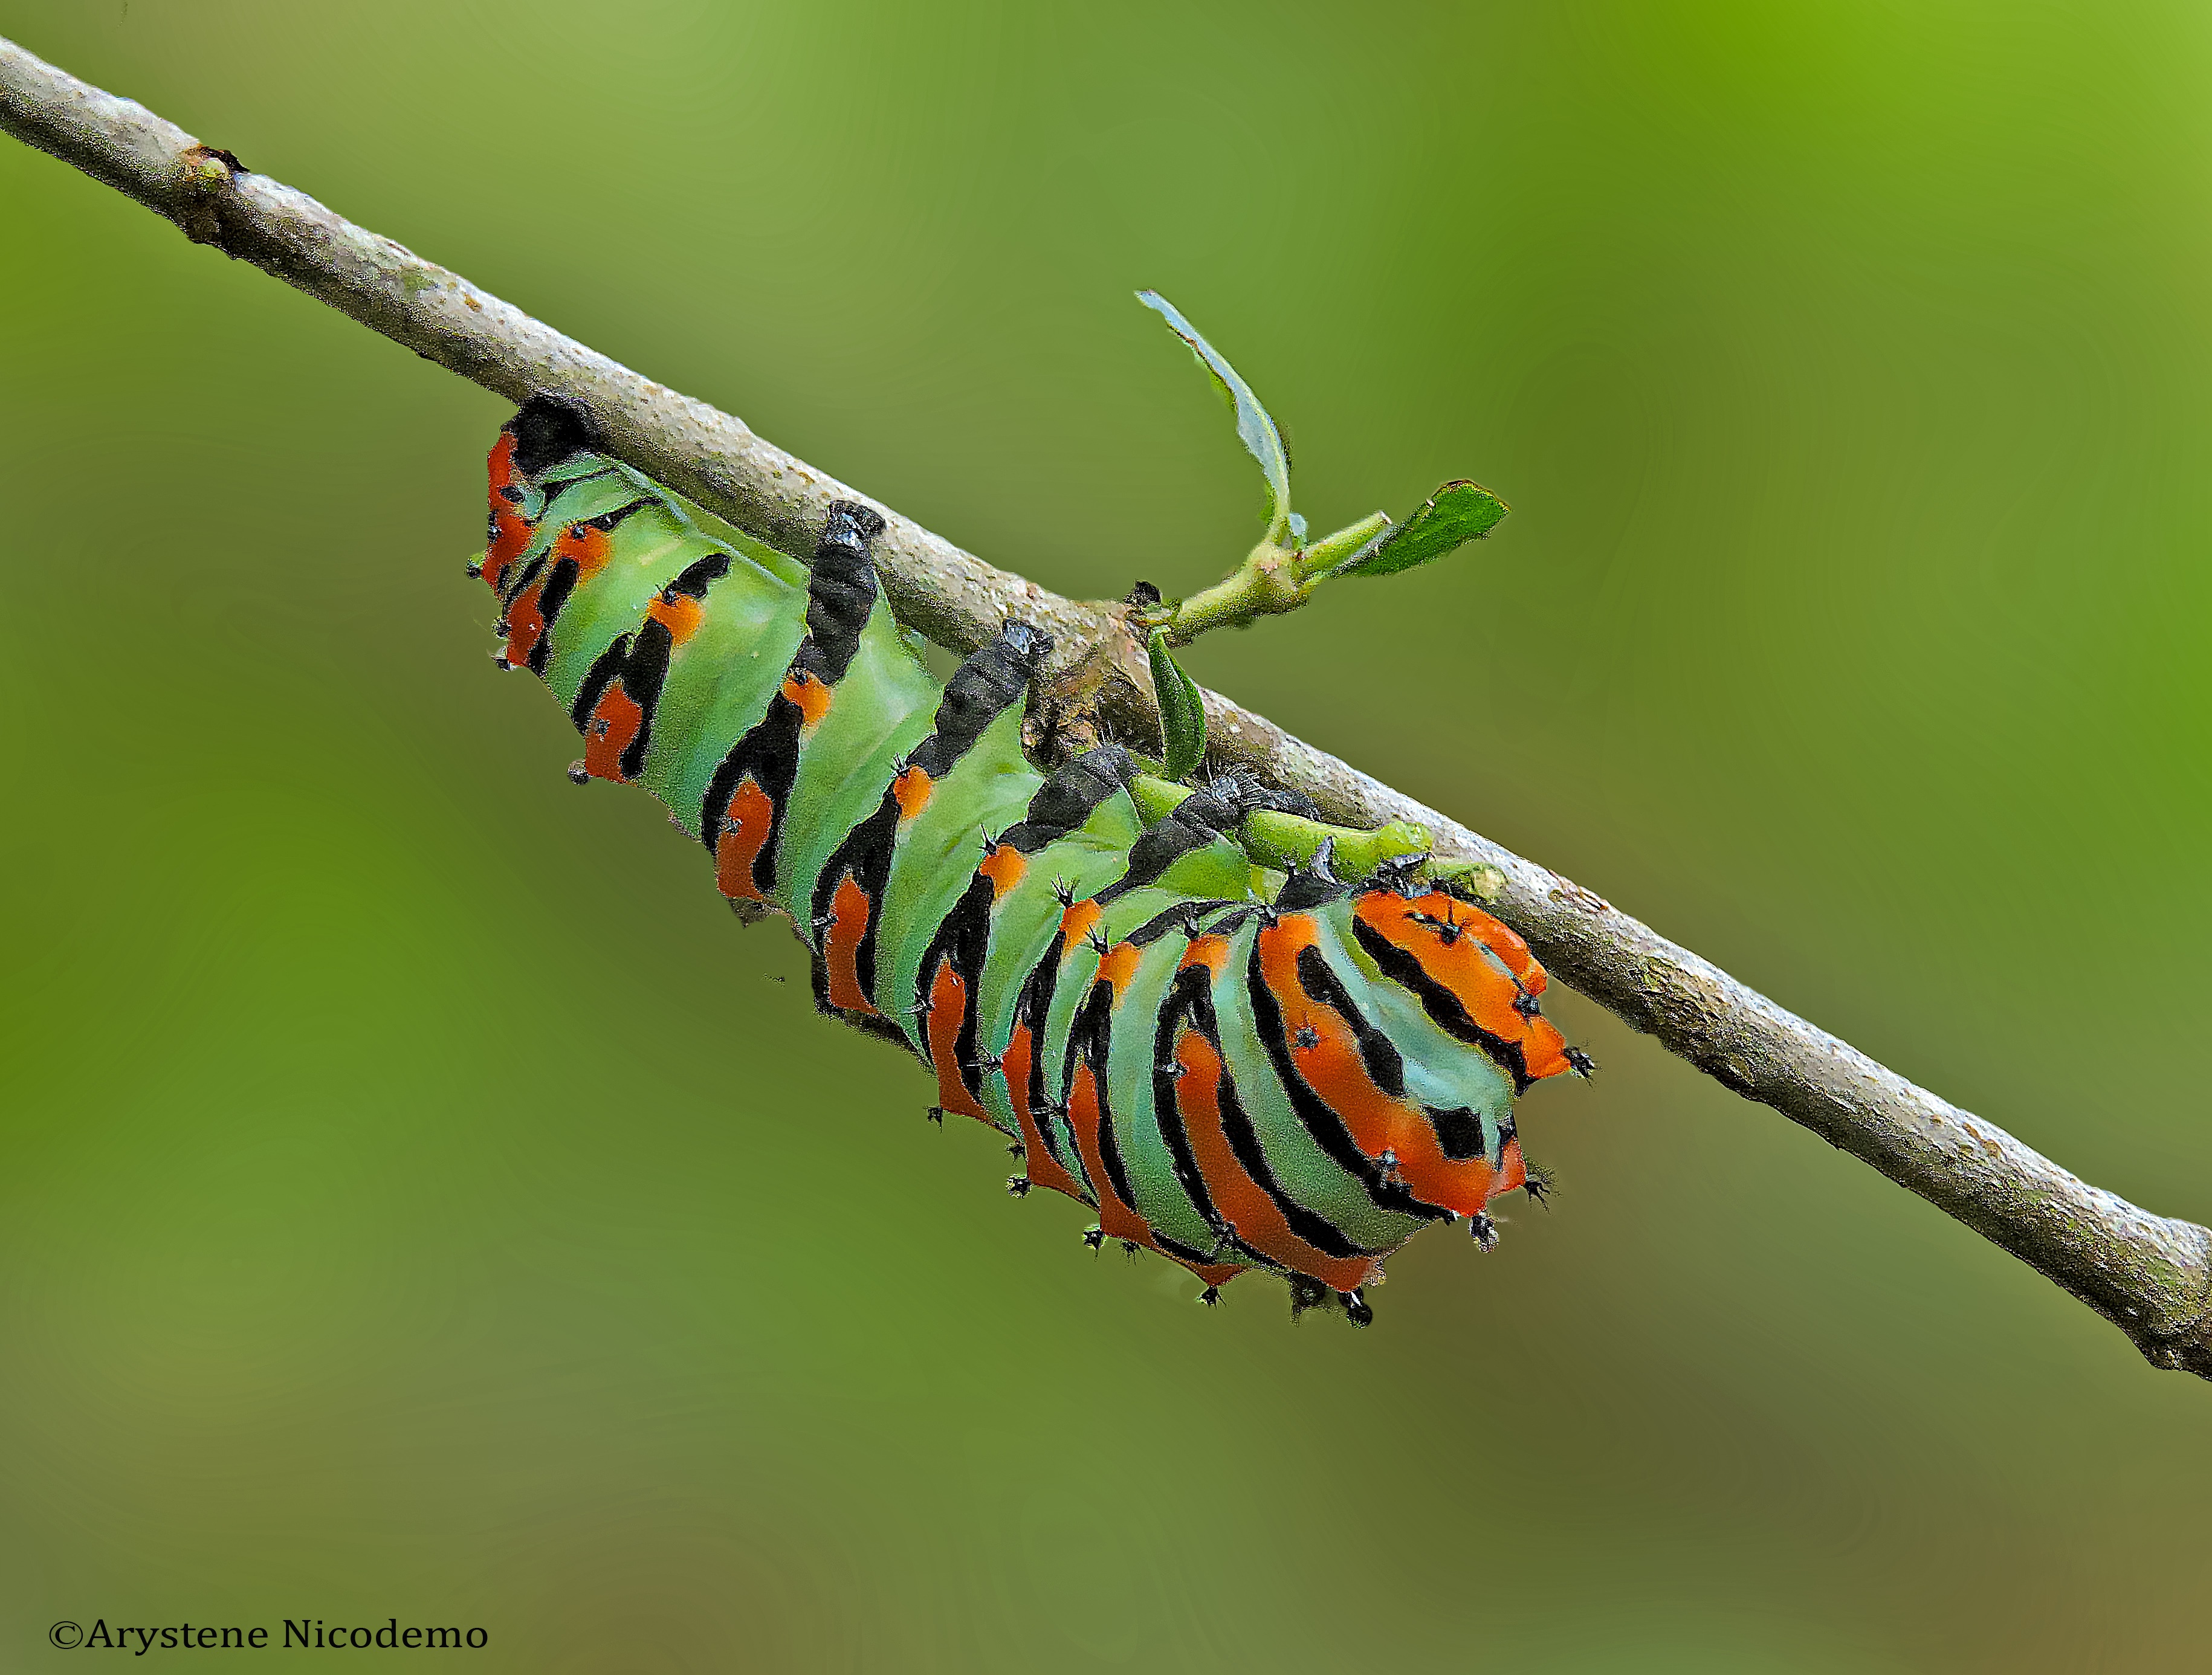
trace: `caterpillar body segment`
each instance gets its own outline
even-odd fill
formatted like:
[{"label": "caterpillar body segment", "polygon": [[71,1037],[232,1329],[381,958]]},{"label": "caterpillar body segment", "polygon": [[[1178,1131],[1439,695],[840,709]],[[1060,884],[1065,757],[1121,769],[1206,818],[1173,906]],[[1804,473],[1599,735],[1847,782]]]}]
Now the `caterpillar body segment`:
[{"label": "caterpillar body segment", "polygon": [[1245,816],[1279,804],[1249,780],[1217,780],[1148,822],[1134,798],[1136,762],[1109,744],[1045,773],[1023,750],[1024,702],[1050,641],[1016,621],[940,684],[910,649],[886,605],[868,551],[883,523],[866,507],[835,505],[811,567],[741,534],[595,450],[578,416],[540,399],[504,427],[491,452],[485,582],[499,601],[500,662],[544,679],[586,741],[578,775],[644,786],[707,853],[720,890],[744,912],[786,914],[811,952],[817,1005],[912,1051],[936,1080],[938,1107],[1003,1132],[1022,1162],[1010,1188],[1045,1187],[1094,1210],[1093,1246],[1111,1239],[1167,1257],[1216,1289],[1249,1268],[1286,1276],[1297,1308],[1333,1294],[1359,1324],[1384,1258],[1429,1222],[1468,1217],[1483,1237],[1490,1200],[1528,1184],[1514,1118],[1515,1097],[1537,1081],[1587,1065],[1540,1013],[1544,974],[1519,938],[1491,916],[1395,868],[1385,887],[1340,883],[1322,859],[1289,877],[1258,867],[1236,835]]}]

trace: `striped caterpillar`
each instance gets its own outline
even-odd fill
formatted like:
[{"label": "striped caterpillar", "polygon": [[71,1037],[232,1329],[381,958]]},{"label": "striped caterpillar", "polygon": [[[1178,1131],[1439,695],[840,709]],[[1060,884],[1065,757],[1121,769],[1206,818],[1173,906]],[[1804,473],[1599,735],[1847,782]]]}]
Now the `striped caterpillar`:
[{"label": "striped caterpillar", "polygon": [[834,503],[811,567],[730,528],[594,448],[579,415],[540,398],[503,428],[489,458],[489,542],[477,572],[500,600],[501,666],[535,672],[568,707],[586,745],[570,775],[642,785],[712,856],[719,889],[743,915],[785,914],[811,952],[817,1004],[915,1053],[938,1078],[938,1107],[1001,1130],[1024,1166],[1008,1190],[1046,1186],[1096,1209],[1085,1241],[1155,1251],[1199,1277],[1206,1302],[1247,1268],[1284,1275],[1296,1310],[1328,1302],[1363,1326],[1382,1259],[1429,1221],[1466,1219],[1486,1249],[1496,1235],[1486,1206],[1501,1193],[1541,1187],[1522,1162],[1513,1101],[1531,1083],[1588,1065],[1538,1010],[1546,974],[1515,932],[1464,900],[1421,882],[1421,857],[1389,861],[1362,887],[1334,877],[1327,848],[1288,874],[1260,867],[1237,837],[1243,822],[1283,803],[1234,775],[1190,791],[1146,776],[1127,750],[1102,744],[1048,772],[1024,753],[1024,701],[1051,646],[1043,634],[1013,621],[940,685],[908,645],[882,598],[868,549],[883,521],[865,506]]}]

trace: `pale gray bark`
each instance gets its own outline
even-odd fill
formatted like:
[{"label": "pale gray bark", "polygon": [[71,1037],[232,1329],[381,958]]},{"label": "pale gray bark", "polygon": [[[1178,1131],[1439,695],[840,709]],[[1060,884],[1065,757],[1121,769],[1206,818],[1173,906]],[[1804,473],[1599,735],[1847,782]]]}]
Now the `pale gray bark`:
[{"label": "pale gray bark", "polygon": [[[1553,973],[1739,1093],[1782,1112],[2011,1252],[2119,1326],[2154,1364],[2212,1377],[2212,1233],[2191,1223],[2157,1217],[2079,1180],[2000,1129],[1911,1083],[1567,880],[1493,843],[1227,701],[1208,694],[1210,756],[1313,798],[1330,819],[1358,826],[1407,818],[1430,826],[1440,855],[1491,862],[1508,881],[1496,911],[1525,936]],[[618,456],[780,548],[807,552],[832,498],[867,498],[763,440],[735,417],[648,380],[267,176],[249,172],[137,104],[88,86],[0,39],[0,127],[172,219],[189,237],[257,266],[441,365],[512,399],[552,392],[583,406]],[[888,594],[900,617],[939,643],[963,652],[987,640],[1010,614],[1038,624],[1060,642],[1052,698],[1079,743],[1093,724],[1148,739],[1158,736],[1145,660],[1118,608],[1054,596],[884,508],[889,527],[878,551]]]}]

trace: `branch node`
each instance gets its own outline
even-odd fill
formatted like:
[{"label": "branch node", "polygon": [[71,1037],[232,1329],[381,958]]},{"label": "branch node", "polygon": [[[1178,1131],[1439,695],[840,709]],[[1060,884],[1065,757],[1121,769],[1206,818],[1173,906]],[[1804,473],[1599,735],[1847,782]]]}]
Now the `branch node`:
[{"label": "branch node", "polygon": [[191,242],[212,246],[235,258],[227,238],[223,211],[232,198],[235,176],[246,171],[235,155],[226,149],[195,143],[185,150],[179,162],[176,222]]}]

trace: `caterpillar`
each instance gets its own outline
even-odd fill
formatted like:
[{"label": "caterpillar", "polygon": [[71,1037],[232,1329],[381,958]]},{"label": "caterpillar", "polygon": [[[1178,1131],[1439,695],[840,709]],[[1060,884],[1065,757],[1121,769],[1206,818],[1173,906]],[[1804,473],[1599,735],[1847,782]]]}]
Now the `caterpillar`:
[{"label": "caterpillar", "polygon": [[1421,882],[1421,857],[1401,857],[1361,883],[1335,877],[1327,849],[1287,874],[1258,866],[1237,834],[1255,811],[1288,806],[1247,778],[1229,775],[1162,799],[1127,749],[1105,743],[1049,768],[1024,754],[1024,701],[1051,641],[1014,620],[939,685],[889,612],[869,551],[884,522],[866,506],[833,503],[811,566],[739,532],[597,449],[581,414],[538,397],[501,428],[489,457],[488,547],[472,568],[498,598],[499,666],[531,671],[566,705],[585,746],[570,777],[641,785],[710,856],[718,889],[743,916],[785,915],[809,950],[818,1008],[910,1051],[937,1078],[936,1120],[954,1113],[1000,1130],[1024,1165],[1008,1190],[1051,1189],[1097,1211],[1085,1240],[1155,1253],[1195,1274],[1209,1304],[1237,1273],[1257,1269],[1287,1279],[1294,1312],[1328,1304],[1364,1326],[1384,1259],[1429,1222],[1465,1220],[1486,1250],[1496,1239],[1491,1200],[1541,1185],[1522,1158],[1514,1101],[1534,1082],[1589,1065],[1540,1012],[1546,974],[1517,934],[1467,900]]}]

